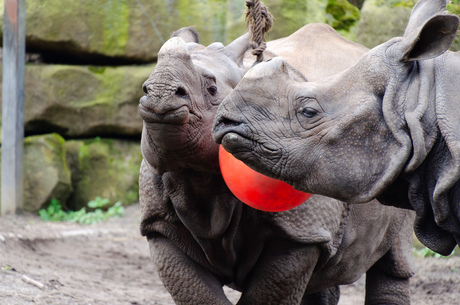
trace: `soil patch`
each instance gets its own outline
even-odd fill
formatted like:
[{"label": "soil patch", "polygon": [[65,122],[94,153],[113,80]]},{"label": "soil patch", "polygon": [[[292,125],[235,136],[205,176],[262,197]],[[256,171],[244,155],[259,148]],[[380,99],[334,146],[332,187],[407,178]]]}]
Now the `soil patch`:
[{"label": "soil patch", "polygon": [[[0,304],[16,305],[31,304],[44,304],[48,305],[67,304],[115,304],[148,305],[152,304],[173,305],[173,301],[161,283],[149,256],[148,243],[139,233],[139,221],[140,215],[139,204],[127,207],[123,217],[92,225],[86,226],[70,223],[60,223],[44,222],[34,215],[7,216],[0,218]],[[460,297],[460,257],[438,258],[416,258],[417,272],[411,282],[412,304],[426,305],[441,305],[458,304]],[[342,295],[339,305],[364,304],[364,278],[355,283],[341,288]],[[240,293],[226,288],[226,293],[233,302],[237,302]]]}]

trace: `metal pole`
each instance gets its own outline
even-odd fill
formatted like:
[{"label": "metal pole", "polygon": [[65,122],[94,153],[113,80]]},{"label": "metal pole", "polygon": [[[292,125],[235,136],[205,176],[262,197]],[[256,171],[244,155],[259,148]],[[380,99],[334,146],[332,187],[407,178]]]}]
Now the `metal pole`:
[{"label": "metal pole", "polygon": [[24,132],[24,93],[25,37],[25,0],[4,0],[4,7],[3,52],[3,74],[2,97],[2,132],[1,155],[1,192],[0,215],[15,213],[17,209],[22,209],[23,205],[23,154]]}]

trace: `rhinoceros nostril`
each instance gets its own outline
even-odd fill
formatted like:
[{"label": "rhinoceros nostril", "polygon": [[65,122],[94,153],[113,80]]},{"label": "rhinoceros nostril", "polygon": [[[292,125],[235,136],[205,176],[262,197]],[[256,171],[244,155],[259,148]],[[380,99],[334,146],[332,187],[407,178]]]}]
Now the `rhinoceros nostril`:
[{"label": "rhinoceros nostril", "polygon": [[184,88],[180,87],[179,86],[176,90],[175,95],[182,98],[187,98],[188,96],[187,92]]},{"label": "rhinoceros nostril", "polygon": [[223,118],[220,120],[220,124],[224,126],[236,126],[241,124],[241,122],[238,122],[227,118]]}]

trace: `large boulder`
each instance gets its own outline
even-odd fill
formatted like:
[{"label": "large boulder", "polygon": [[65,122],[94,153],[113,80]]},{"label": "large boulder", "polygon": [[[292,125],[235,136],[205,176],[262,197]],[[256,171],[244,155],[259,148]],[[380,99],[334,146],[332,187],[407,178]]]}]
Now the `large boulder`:
[{"label": "large boulder", "polygon": [[70,173],[65,158],[65,152],[64,139],[57,134],[49,134],[45,135],[26,137],[24,141],[23,182],[24,187],[23,204],[23,209],[32,212],[36,212],[47,204],[54,198],[58,199],[61,203],[65,203],[69,197],[72,191]]},{"label": "large boulder", "polygon": [[138,99],[143,96],[142,85],[153,69],[155,65],[136,66],[104,67],[59,65],[26,65],[25,92],[25,134],[42,134],[56,132],[63,136],[72,138],[77,137],[113,136],[118,137],[140,137],[142,129],[142,121],[138,113]]},{"label": "large boulder", "polygon": [[85,206],[91,200],[98,196],[102,198],[108,198],[112,204],[120,200],[123,204],[130,204],[138,201],[139,191],[138,178],[139,180],[139,170],[142,157],[140,150],[140,145],[138,141],[132,141],[96,138],[89,140],[72,140],[65,142],[67,164],[71,171],[71,178],[74,191],[69,198],[67,202],[68,207],[75,210]]},{"label": "large boulder", "polygon": [[[54,62],[61,60],[67,61],[71,57],[75,60],[89,61],[95,64],[120,63],[142,63],[154,61],[158,50],[171,33],[181,27],[193,25],[199,33],[203,43],[207,44],[213,41],[229,42],[236,37],[244,32],[244,16],[240,13],[245,7],[245,0],[228,0],[224,1],[206,0],[173,1],[119,0],[86,0],[72,1],[50,0],[28,0],[26,8],[26,46],[29,51],[44,53],[44,59]],[[2,30],[3,6],[5,0],[0,0],[0,37]]]},{"label": "large boulder", "polygon": [[138,202],[139,190],[138,182],[139,178],[139,169],[142,158],[139,141],[93,138],[93,139],[65,141],[60,135],[55,133],[43,135],[26,137],[24,141],[24,198],[23,209],[34,213],[45,206],[54,198],[58,199],[64,208],[76,210],[86,206],[89,201],[99,197],[109,199],[112,204],[118,201],[127,204]]},{"label": "large boulder", "polygon": [[[157,1],[135,0],[128,1],[116,0],[89,0],[71,1],[49,0],[28,0],[26,8],[26,44],[28,51],[42,53],[45,62],[61,63],[68,62],[84,62],[94,64],[143,63],[154,61],[161,46],[170,36],[173,31],[186,26],[194,26],[200,36],[201,43],[206,45],[217,40],[226,44],[245,32],[244,11],[246,7],[245,0],[201,0]],[[314,22],[329,23],[346,35],[350,28],[359,18],[359,10],[344,0],[307,0],[303,1],[265,0],[264,2],[275,17],[275,25],[267,39],[274,39],[289,35],[305,24]],[[0,37],[2,34],[3,4],[5,0],[0,0]]]}]

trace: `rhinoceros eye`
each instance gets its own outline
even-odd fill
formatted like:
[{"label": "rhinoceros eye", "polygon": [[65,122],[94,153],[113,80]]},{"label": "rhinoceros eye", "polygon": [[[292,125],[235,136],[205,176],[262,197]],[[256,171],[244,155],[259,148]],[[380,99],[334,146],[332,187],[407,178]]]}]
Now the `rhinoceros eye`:
[{"label": "rhinoceros eye", "polygon": [[215,86],[209,86],[211,87],[207,87],[209,88],[207,89],[209,93],[211,96],[215,96],[217,92],[217,87]]},{"label": "rhinoceros eye", "polygon": [[318,113],[318,111],[310,107],[306,107],[302,109],[301,112],[302,115],[308,118],[312,118],[316,116]]}]

